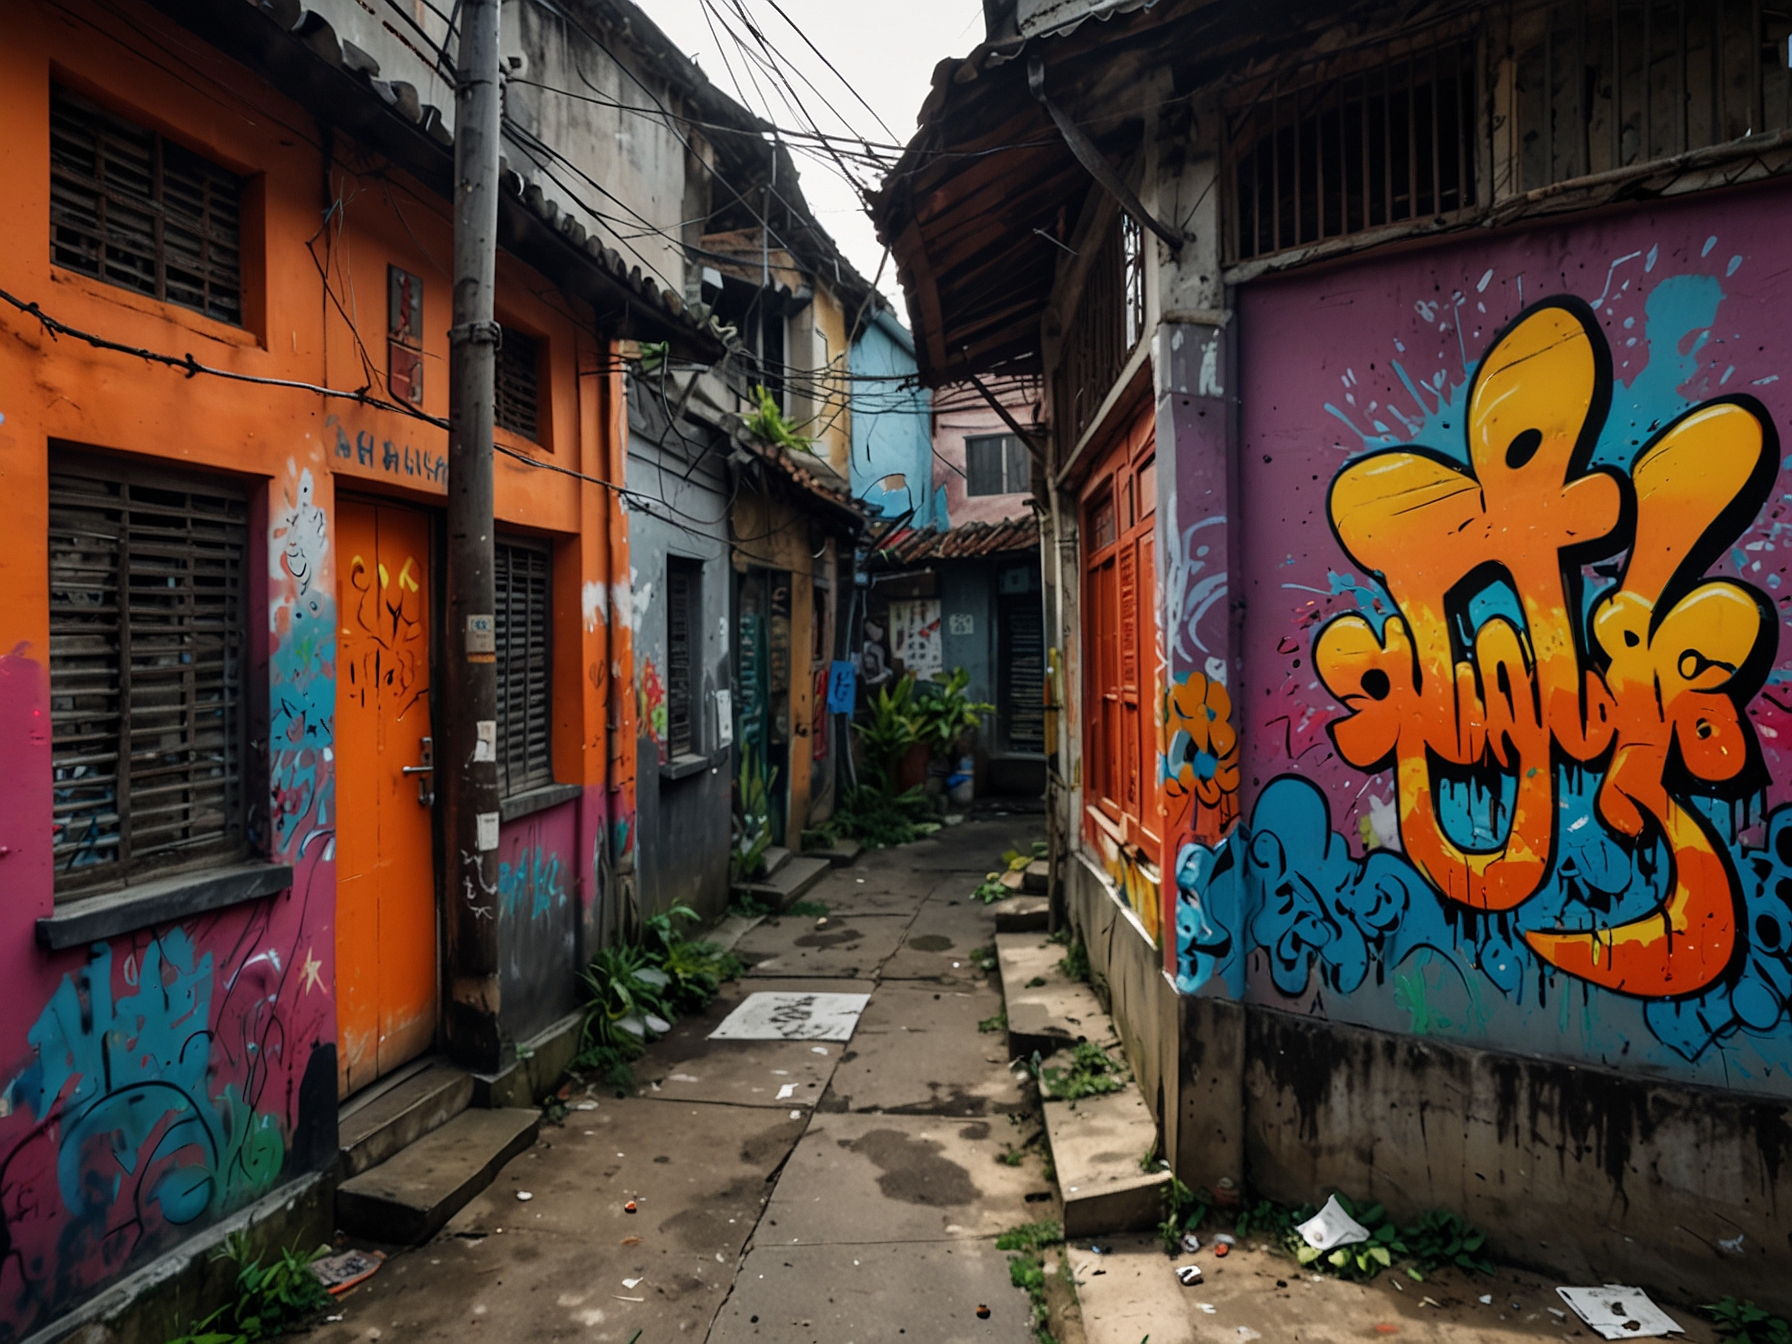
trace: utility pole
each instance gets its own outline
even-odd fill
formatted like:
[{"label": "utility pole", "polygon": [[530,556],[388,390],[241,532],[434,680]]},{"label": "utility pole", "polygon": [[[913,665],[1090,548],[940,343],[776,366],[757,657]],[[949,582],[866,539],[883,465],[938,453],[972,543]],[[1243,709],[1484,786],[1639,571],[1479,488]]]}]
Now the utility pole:
[{"label": "utility pole", "polygon": [[500,0],[462,0],[456,88],[452,327],[450,331],[450,416],[447,500],[447,585],[444,686],[436,732],[443,747],[438,762],[444,802],[446,975],[445,1042],[449,1059],[473,1072],[496,1073],[504,1064],[499,1015],[497,860],[499,804],[496,757],[496,688],[493,451],[495,357],[500,333],[494,318],[500,127]]}]

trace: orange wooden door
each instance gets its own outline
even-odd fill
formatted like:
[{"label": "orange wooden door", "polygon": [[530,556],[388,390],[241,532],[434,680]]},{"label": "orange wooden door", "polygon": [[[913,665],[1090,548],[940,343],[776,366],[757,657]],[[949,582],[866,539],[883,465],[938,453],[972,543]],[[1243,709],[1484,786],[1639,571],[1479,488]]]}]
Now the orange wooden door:
[{"label": "orange wooden door", "polygon": [[338,804],[336,965],[338,991],[339,1093],[347,1095],[428,1049],[434,1040],[438,995],[438,943],[432,832],[433,775],[405,774],[405,767],[423,764],[430,736],[429,525],[426,515],[403,507],[344,501],[338,508],[339,652],[336,739]]}]

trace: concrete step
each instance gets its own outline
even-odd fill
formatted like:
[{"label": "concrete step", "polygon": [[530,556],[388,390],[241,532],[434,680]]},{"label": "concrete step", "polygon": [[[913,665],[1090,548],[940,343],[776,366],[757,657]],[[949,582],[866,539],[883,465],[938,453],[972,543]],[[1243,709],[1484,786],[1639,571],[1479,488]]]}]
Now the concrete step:
[{"label": "concrete step", "polygon": [[1010,869],[1001,873],[998,879],[999,883],[1010,893],[1017,895],[1022,892],[1025,879],[1023,871]]},{"label": "concrete step", "polygon": [[508,1161],[531,1146],[539,1129],[539,1111],[520,1109],[467,1110],[381,1164],[342,1183],[337,1190],[337,1226],[351,1235],[385,1243],[416,1244],[427,1240],[489,1183]]},{"label": "concrete step", "polygon": [[838,867],[852,866],[862,851],[862,844],[854,839],[844,838],[837,841],[831,846],[810,848],[804,851],[807,856],[826,859],[831,865]]},{"label": "concrete step", "polygon": [[[1112,1026],[1088,985],[1067,979],[1057,965],[1065,950],[1035,933],[998,933],[995,940],[1004,995],[1010,1058],[1027,1058],[1037,1051],[1043,1055],[1085,1039],[1106,1043],[1113,1038]],[[1017,897],[996,906],[1011,904]]]},{"label": "concrete step", "polygon": [[432,1065],[358,1106],[351,1103],[338,1119],[343,1178],[355,1176],[383,1162],[469,1108],[475,1082],[470,1074],[442,1065]]},{"label": "concrete step", "polygon": [[1049,927],[1050,908],[1048,898],[1037,895],[1019,895],[995,903],[994,907],[996,932],[1001,933],[1045,933]]},{"label": "concrete step", "polygon": [[1134,1085],[1130,1084],[1120,1091],[1070,1102],[1049,1100],[1043,1106],[1048,1141],[1062,1199],[1064,1231],[1067,1239],[1151,1228],[1162,1219],[1160,1188],[1168,1184],[1172,1174],[1160,1168],[1142,1172],[1139,1161],[1158,1146],[1157,1123]]},{"label": "concrete step", "polygon": [[746,884],[738,884],[732,889],[737,893],[745,893],[776,911],[798,900],[830,870],[831,865],[827,860],[813,856],[789,857],[770,878]]},{"label": "concrete step", "polygon": [[[1196,1303],[1217,1296],[1214,1286],[1224,1291],[1236,1276],[1230,1272],[1216,1286],[1203,1281],[1187,1289],[1175,1277],[1176,1266],[1195,1263],[1211,1274],[1215,1264],[1211,1256],[1167,1258],[1156,1236],[1126,1235],[1107,1241],[1100,1256],[1091,1251],[1088,1242],[1071,1242],[1065,1251],[1074,1276],[1086,1344],[1135,1344],[1146,1335],[1155,1344],[1199,1344],[1203,1337],[1194,1322],[1209,1318]],[[1227,1337],[1239,1339],[1229,1321],[1224,1331],[1216,1324],[1208,1324],[1206,1338]],[[1266,1294],[1266,1301],[1279,1308],[1281,1302]],[[1280,1273],[1286,1278],[1285,1262],[1276,1262]],[[1229,1269],[1241,1262],[1233,1261],[1224,1267]],[[1373,1334],[1371,1323],[1364,1334]]]},{"label": "concrete step", "polygon": [[783,846],[773,845],[768,847],[763,856],[764,869],[757,881],[769,881],[791,859],[791,851]]},{"label": "concrete step", "polygon": [[1046,859],[1036,859],[1030,863],[1024,871],[1024,891],[1034,894],[1044,894],[1048,891],[1049,865]]}]

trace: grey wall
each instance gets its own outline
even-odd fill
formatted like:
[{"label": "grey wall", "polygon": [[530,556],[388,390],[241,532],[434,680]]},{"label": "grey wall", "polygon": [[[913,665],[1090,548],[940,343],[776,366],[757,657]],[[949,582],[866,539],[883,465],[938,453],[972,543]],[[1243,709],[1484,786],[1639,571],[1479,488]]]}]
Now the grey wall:
[{"label": "grey wall", "polygon": [[687,420],[671,431],[655,387],[631,390],[631,432],[626,484],[637,496],[628,503],[637,686],[647,687],[649,663],[663,682],[667,634],[665,592],[668,560],[682,558],[701,562],[702,638],[693,702],[695,746],[711,763],[677,779],[662,767],[660,746],[648,716],[641,717],[637,742],[637,888],[643,913],[651,914],[682,902],[710,917],[727,905],[731,814],[731,755],[720,743],[714,692],[729,688],[729,594],[732,581],[727,531],[728,485],[725,442],[707,427]]},{"label": "grey wall", "polygon": [[[995,703],[994,665],[995,639],[992,593],[996,570],[989,560],[975,563],[936,562],[941,592],[942,652],[946,672],[962,666],[971,676],[966,693],[974,699]],[[952,634],[952,615],[970,616],[974,630],[968,635]]]}]

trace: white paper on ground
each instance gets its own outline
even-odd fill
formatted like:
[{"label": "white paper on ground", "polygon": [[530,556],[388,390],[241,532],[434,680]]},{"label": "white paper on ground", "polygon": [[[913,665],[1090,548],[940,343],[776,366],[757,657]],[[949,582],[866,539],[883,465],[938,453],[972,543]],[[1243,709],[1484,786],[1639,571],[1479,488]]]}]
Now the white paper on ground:
[{"label": "white paper on ground", "polygon": [[1370,1232],[1343,1210],[1334,1194],[1314,1217],[1296,1228],[1308,1245],[1319,1250],[1329,1250],[1339,1246],[1361,1243],[1370,1239]]},{"label": "white paper on ground", "polygon": [[866,994],[757,992],[747,996],[709,1035],[710,1040],[812,1040],[849,1041],[870,995]]},{"label": "white paper on ground", "polygon": [[1597,1287],[1557,1287],[1558,1294],[1586,1324],[1604,1339],[1655,1337],[1682,1332],[1682,1328],[1651,1301],[1643,1291],[1634,1287],[1609,1284]]}]

